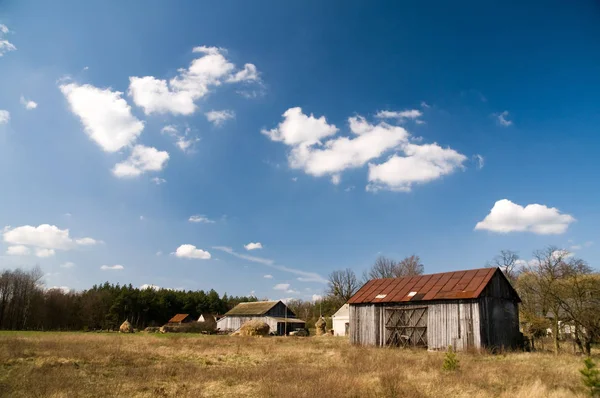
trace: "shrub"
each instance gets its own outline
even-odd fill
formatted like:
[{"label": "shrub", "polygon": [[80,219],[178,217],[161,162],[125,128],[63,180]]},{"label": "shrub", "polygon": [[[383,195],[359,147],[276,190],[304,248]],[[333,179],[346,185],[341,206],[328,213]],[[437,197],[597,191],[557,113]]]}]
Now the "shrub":
[{"label": "shrub", "polygon": [[269,325],[261,321],[255,320],[253,321],[249,321],[243,324],[240,329],[240,335],[245,336],[265,336],[269,334],[270,329]]},{"label": "shrub", "polygon": [[446,371],[454,371],[458,370],[459,365],[459,361],[454,350],[453,349],[452,345],[449,345],[444,360],[442,368]]},{"label": "shrub", "polygon": [[600,397],[600,370],[596,366],[596,365],[590,356],[584,360],[584,368],[580,370],[582,377],[582,382],[589,390],[591,397]]}]

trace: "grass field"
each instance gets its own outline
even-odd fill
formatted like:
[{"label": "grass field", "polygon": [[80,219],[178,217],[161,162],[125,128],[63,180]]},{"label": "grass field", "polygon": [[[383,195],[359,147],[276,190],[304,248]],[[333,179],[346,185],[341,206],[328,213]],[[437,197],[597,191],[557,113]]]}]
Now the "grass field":
[{"label": "grass field", "polygon": [[510,353],[505,355],[459,354],[460,368],[455,372],[442,371],[443,353],[393,349],[351,347],[344,338],[324,337],[295,338],[291,337],[248,338],[231,336],[119,334],[1,332],[0,337],[0,397],[185,397],[189,396],[218,397],[468,397],[586,397],[578,371],[582,366],[582,358],[569,354],[556,357],[549,353]]}]

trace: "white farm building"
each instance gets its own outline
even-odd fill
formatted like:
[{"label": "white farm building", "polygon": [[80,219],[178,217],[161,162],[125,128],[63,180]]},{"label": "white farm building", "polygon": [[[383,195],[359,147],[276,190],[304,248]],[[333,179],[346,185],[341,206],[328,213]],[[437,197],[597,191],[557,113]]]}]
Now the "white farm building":
[{"label": "white farm building", "polygon": [[332,322],[333,332],[334,336],[348,336],[349,334],[350,317],[349,304],[344,304],[332,317]]}]

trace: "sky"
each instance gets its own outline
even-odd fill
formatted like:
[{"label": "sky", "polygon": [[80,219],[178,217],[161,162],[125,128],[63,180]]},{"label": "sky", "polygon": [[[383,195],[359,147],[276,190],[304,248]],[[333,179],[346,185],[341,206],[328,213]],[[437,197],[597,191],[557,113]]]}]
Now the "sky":
[{"label": "sky", "polygon": [[105,281],[179,289],[214,289],[221,293],[310,300],[324,293],[329,272],[350,267],[360,276],[380,254],[398,259],[417,253],[429,273],[484,267],[502,248],[517,251],[525,262],[534,251],[552,244],[572,252],[597,268],[600,255],[599,161],[600,137],[600,7],[596,1],[504,2],[378,2],[180,1],[55,1],[3,0],[0,7],[0,269],[41,267],[46,286],[80,290]]}]

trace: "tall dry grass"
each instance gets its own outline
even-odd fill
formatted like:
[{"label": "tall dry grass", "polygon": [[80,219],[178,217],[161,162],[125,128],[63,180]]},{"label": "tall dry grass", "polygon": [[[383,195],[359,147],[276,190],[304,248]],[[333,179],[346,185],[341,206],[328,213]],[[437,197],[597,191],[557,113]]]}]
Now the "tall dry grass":
[{"label": "tall dry grass", "polygon": [[585,397],[585,392],[580,381],[581,357],[534,353],[510,353],[505,355],[459,354],[460,368],[457,372],[442,371],[444,354],[409,350],[353,347],[344,338],[322,337],[299,338],[289,337],[270,337],[262,338],[196,335],[136,335],[77,333],[0,333],[0,397],[105,397],[116,396],[139,397],[224,397],[228,396],[249,397],[454,397]]}]

